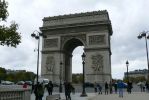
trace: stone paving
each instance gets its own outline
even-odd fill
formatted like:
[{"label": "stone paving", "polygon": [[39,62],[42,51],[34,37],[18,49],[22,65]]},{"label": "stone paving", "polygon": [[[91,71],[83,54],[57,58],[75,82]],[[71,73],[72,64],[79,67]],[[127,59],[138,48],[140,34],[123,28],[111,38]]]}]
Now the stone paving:
[{"label": "stone paving", "polygon": [[[99,95],[96,93],[97,94],[93,93],[87,93],[88,96],[86,97],[80,97],[80,94],[82,93],[71,94],[72,99],[70,100],[149,100],[149,93],[133,92],[132,94],[128,94],[126,91],[124,94],[124,97],[123,98],[119,98],[118,94],[114,94],[104,95],[106,94]],[[65,100],[65,96],[64,93],[61,93],[61,100]],[[49,94],[45,93],[43,99],[44,100],[46,100],[46,96]],[[33,93],[32,96],[31,100],[35,100]],[[58,93],[53,93],[56,94]]]}]

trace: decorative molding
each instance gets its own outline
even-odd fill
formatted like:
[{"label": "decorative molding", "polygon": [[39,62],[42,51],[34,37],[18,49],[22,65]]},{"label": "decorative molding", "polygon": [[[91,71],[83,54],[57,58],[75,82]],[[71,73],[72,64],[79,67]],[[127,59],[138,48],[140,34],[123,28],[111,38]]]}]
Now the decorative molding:
[{"label": "decorative molding", "polygon": [[85,26],[80,26],[70,27],[66,27],[66,26],[63,28],[59,28],[53,27],[56,29],[51,29],[51,27],[42,27],[41,30],[43,30],[45,35],[49,35],[64,34],[73,34],[71,33],[75,34],[74,33],[78,34],[79,33],[84,33],[82,32],[86,33],[87,31],[87,33],[92,32],[96,32],[108,30],[108,27],[105,25],[99,25],[101,26],[97,25],[90,25],[92,26],[85,24]]},{"label": "decorative molding", "polygon": [[53,68],[55,67],[55,58],[52,56],[47,56],[46,61],[45,65],[46,64],[45,66],[47,70],[47,72],[53,72]]},{"label": "decorative molding", "polygon": [[58,38],[55,38],[51,39],[44,39],[44,48],[59,47],[58,46]]},{"label": "decorative molding", "polygon": [[97,15],[108,14],[107,10],[98,10],[100,11],[95,11],[82,13],[78,13],[65,15],[62,15],[50,17],[44,17],[43,21],[50,20],[62,19],[66,18],[77,17],[89,16],[93,15]]},{"label": "decorative molding", "polygon": [[102,72],[103,68],[103,56],[99,54],[95,54],[97,55],[93,55],[91,56],[92,62],[91,68],[92,67],[94,71],[101,72]]},{"label": "decorative molding", "polygon": [[89,45],[101,45],[106,44],[105,35],[93,35],[89,36]]},{"label": "decorative molding", "polygon": [[73,38],[79,39],[80,40],[84,43],[86,44],[86,35],[84,34],[79,34],[77,35],[73,35],[61,36],[61,43],[62,45],[67,41]]}]

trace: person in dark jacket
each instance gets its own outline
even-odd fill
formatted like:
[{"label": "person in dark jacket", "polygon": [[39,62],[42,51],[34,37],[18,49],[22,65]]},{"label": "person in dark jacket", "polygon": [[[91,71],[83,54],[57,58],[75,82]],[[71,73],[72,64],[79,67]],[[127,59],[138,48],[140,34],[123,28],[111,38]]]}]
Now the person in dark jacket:
[{"label": "person in dark jacket", "polygon": [[65,89],[65,94],[66,100],[71,100],[71,95],[70,95],[73,88],[70,82],[66,82],[64,83]]},{"label": "person in dark jacket", "polygon": [[105,96],[107,94],[108,96],[108,89],[109,87],[107,81],[105,84]]},{"label": "person in dark jacket", "polygon": [[48,81],[50,82],[46,85],[47,91],[48,89],[48,94],[51,95],[52,95],[53,89],[53,85],[52,81]]},{"label": "person in dark jacket", "polygon": [[131,93],[131,91],[133,87],[132,84],[132,82],[128,81],[127,85],[127,89],[129,90],[127,90],[130,95]]}]

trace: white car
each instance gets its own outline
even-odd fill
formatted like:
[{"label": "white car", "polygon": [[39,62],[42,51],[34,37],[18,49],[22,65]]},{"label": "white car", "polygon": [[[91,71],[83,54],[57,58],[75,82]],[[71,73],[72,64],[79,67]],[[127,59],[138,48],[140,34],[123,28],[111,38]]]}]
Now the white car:
[{"label": "white car", "polygon": [[[44,83],[42,84],[47,85],[49,83],[49,79],[43,78],[39,78],[38,81],[40,83]],[[38,83],[37,82],[37,79],[35,77],[34,84]]]},{"label": "white car", "polygon": [[7,81],[2,81],[1,84],[4,85],[13,85],[14,83],[15,82]]}]

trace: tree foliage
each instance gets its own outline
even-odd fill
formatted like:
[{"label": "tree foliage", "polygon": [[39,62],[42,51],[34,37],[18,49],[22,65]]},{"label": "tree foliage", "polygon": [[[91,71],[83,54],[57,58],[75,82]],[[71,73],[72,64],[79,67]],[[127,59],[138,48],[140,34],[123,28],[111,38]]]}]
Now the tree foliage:
[{"label": "tree foliage", "polygon": [[[21,44],[21,37],[20,33],[17,32],[18,26],[19,25],[14,22],[13,21],[9,27],[8,27],[4,25],[0,25],[0,45],[4,45],[3,46],[5,45],[13,47],[16,47],[20,42]],[[4,0],[2,1],[0,0],[0,23],[2,21],[6,21],[6,20],[8,16],[9,15],[7,10],[8,6],[8,3]]]},{"label": "tree foliage", "polygon": [[0,67],[0,80],[5,80],[14,82],[23,81],[29,81],[29,80],[33,81],[34,80],[36,75],[32,72],[21,71],[17,72],[5,73],[8,71],[5,69]]}]

